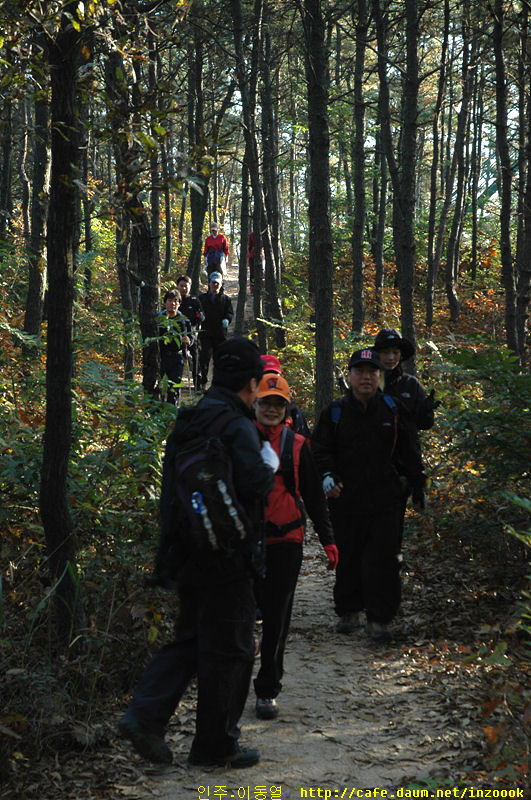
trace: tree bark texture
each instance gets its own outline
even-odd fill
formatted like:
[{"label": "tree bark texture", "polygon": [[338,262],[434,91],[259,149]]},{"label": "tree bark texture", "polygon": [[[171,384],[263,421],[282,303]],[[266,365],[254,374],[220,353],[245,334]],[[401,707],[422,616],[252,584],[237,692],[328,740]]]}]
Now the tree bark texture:
[{"label": "tree bark texture", "polygon": [[40,332],[43,314],[47,269],[45,256],[46,232],[49,198],[50,162],[50,115],[49,98],[37,92],[34,101],[34,151],[33,156],[31,210],[31,233],[28,251],[28,288],[24,324],[24,330],[31,335],[40,336]]},{"label": "tree bark texture", "polygon": [[328,90],[329,83],[328,58],[325,37],[325,24],[321,0],[305,0],[302,11],[305,34],[305,66],[307,91],[309,142],[310,183],[309,200],[309,252],[315,292],[315,345],[316,349],[315,368],[315,417],[332,401],[334,385],[333,361],[334,345],[333,302],[333,248],[330,217],[330,192]]},{"label": "tree bark texture", "polygon": [[40,492],[40,509],[45,535],[52,583],[57,584],[55,592],[56,630],[59,643],[66,647],[74,630],[79,610],[78,584],[76,574],[76,547],[69,505],[67,484],[72,428],[72,398],[71,387],[73,351],[72,342],[74,278],[75,224],[79,155],[76,107],[77,61],[79,50],[79,36],[64,16],[60,30],[49,46],[49,59],[51,82],[51,184],[47,239],[48,265],[48,314],[46,380],[46,412]]},{"label": "tree bark texture", "polygon": [[500,245],[502,269],[502,279],[505,292],[505,329],[507,345],[514,353],[518,352],[516,333],[516,290],[511,240],[512,169],[508,138],[506,69],[503,46],[504,28],[504,0],[495,0],[494,12],[493,42],[495,58],[496,90],[496,139],[500,165],[501,177],[500,197],[501,201],[500,222]]},{"label": "tree bark texture", "polygon": [[363,91],[366,41],[368,25],[366,0],[358,0],[355,15],[356,37],[354,81],[354,136],[352,146],[353,180],[354,190],[354,209],[352,234],[353,279],[352,288],[353,309],[352,316],[352,333],[359,336],[363,330],[365,311],[363,294],[364,284],[364,237],[366,214],[365,170],[365,105]]}]

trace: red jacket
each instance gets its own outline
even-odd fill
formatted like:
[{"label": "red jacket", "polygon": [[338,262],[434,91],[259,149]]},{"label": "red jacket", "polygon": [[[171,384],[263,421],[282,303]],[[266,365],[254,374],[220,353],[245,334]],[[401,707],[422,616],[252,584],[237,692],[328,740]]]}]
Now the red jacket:
[{"label": "red jacket", "polygon": [[[304,507],[313,523],[322,546],[335,543],[329,516],[327,503],[322,487],[322,481],[314,461],[306,437],[295,433],[293,448],[293,463],[296,499],[287,489],[281,472],[276,473],[274,486],[268,496],[265,512],[266,528],[266,545],[288,542],[303,542],[305,531],[305,524],[302,519],[300,525],[280,536],[271,535],[267,530],[267,522],[280,527],[296,521],[303,516],[301,498],[304,502]],[[264,426],[255,421],[264,438],[269,440],[273,449],[280,456],[284,424],[272,427]]]},{"label": "red jacket", "polygon": [[206,255],[209,251],[214,250],[222,250],[226,257],[229,252],[228,243],[226,238],[223,234],[219,233],[215,238],[211,235],[207,236],[204,246],[203,255]]}]

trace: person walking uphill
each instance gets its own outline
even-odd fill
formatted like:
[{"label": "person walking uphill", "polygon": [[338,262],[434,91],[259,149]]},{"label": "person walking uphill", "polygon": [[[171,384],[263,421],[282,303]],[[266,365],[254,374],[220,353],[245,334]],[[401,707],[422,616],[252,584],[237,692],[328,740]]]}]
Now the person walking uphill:
[{"label": "person walking uphill", "polygon": [[259,671],[254,681],[257,718],[272,719],[278,715],[277,697],[282,687],[284,653],[289,629],[295,590],[302,561],[305,520],[303,501],[328,558],[328,569],[337,567],[338,556],[320,476],[314,461],[306,438],[292,430],[285,422],[290,399],[290,391],[287,381],[277,373],[264,374],[259,386],[255,407],[256,425],[280,459],[280,467],[275,476],[275,484],[267,500],[265,517],[266,545],[266,575],[256,584],[256,594],[263,621]]},{"label": "person walking uphill", "polygon": [[161,375],[166,377],[167,385],[164,399],[168,402],[178,406],[180,395],[180,389],[185,361],[187,357],[188,348],[192,345],[193,337],[192,328],[187,317],[179,311],[181,297],[178,291],[170,289],[165,294],[163,300],[166,308],[158,314],[159,338],[159,346],[161,361]]},{"label": "person walking uphill", "polygon": [[[235,768],[252,766],[260,759],[258,750],[240,748],[238,722],[247,699],[254,658],[254,627],[256,608],[253,587],[254,575],[264,572],[260,522],[263,518],[263,501],[273,486],[278,460],[268,444],[262,443],[252,419],[251,409],[262,373],[262,364],[256,346],[247,339],[233,338],[221,345],[215,353],[213,385],[196,406],[180,409],[174,428],[168,439],[164,459],[160,506],[161,536],[154,573],[172,570],[179,596],[179,613],[173,641],[158,652],[148,665],[118,726],[120,732],[142,756],[153,762],[172,763],[172,754],[164,739],[165,728],[190,681],[197,675],[196,729],[189,757],[191,765],[222,765]],[[223,499],[225,516],[212,510],[211,498],[202,482],[189,497],[191,508],[175,496],[185,456],[199,439],[212,443],[213,435],[217,436],[232,466],[232,479],[224,483],[218,478],[212,465],[196,478],[217,487]],[[201,548],[194,538],[198,516],[209,526],[209,537]],[[226,547],[222,545],[227,518],[234,527],[236,516],[240,532]],[[236,499],[230,497],[230,484],[234,487]]]},{"label": "person walking uphill", "polygon": [[423,508],[425,479],[417,434],[409,415],[391,398],[383,394],[378,387],[383,367],[377,355],[369,348],[353,352],[348,365],[349,393],[326,408],[320,416],[312,436],[312,451],[323,478],[323,488],[329,500],[330,513],[339,553],[339,561],[334,589],[335,612],[341,618],[336,627],[337,632],[349,633],[360,623],[360,611],[366,612],[368,634],[375,641],[390,640],[389,624],[398,611],[401,595],[399,568],[399,536],[403,483],[406,479],[412,488],[414,506]]},{"label": "person walking uphill", "polygon": [[199,335],[200,350],[199,355],[199,378],[200,386],[204,390],[206,386],[210,361],[212,354],[219,345],[226,340],[228,327],[233,317],[233,310],[231,298],[224,293],[221,273],[214,272],[210,275],[208,291],[200,294],[199,299],[204,316]]},{"label": "person walking uphill", "polygon": [[212,223],[210,230],[210,235],[206,237],[203,250],[204,262],[204,268],[210,280],[211,271],[217,271],[225,276],[225,265],[229,252],[228,242],[224,234],[219,233],[218,223]]}]

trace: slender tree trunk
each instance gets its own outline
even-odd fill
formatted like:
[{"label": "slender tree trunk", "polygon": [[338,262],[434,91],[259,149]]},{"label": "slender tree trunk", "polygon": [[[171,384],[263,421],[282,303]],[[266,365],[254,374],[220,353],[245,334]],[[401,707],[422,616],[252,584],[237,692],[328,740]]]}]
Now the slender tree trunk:
[{"label": "slender tree trunk", "polygon": [[12,150],[13,146],[12,137],[12,129],[13,125],[12,120],[12,102],[6,102],[3,107],[0,144],[0,162],[1,166],[0,173],[0,241],[6,241],[11,226],[12,206],[12,194],[11,190],[12,170]]},{"label": "slender tree trunk", "polygon": [[501,200],[500,223],[500,245],[502,269],[502,277],[505,293],[505,328],[507,345],[514,353],[518,352],[516,333],[516,296],[515,279],[511,243],[512,170],[508,138],[506,70],[503,49],[504,23],[504,0],[495,0],[494,9],[494,19],[493,40],[495,60],[496,88],[496,140],[499,157],[501,176],[500,196]]},{"label": "slender tree trunk", "polygon": [[364,236],[366,216],[365,171],[365,106],[363,90],[363,82],[368,21],[366,0],[358,0],[355,12],[356,45],[355,54],[354,85],[354,137],[352,145],[353,178],[354,198],[352,237],[353,278],[352,289],[352,331],[354,335],[362,335],[365,313],[363,294],[364,284]]},{"label": "slender tree trunk", "polygon": [[474,51],[470,43],[470,9],[468,0],[464,1],[463,8],[462,33],[463,44],[462,67],[462,95],[454,151],[457,168],[457,177],[453,216],[447,246],[445,283],[450,312],[450,321],[455,324],[459,317],[460,305],[456,289],[456,265],[458,257],[458,236],[462,218],[464,202],[465,180],[465,153],[469,120],[469,110],[473,87],[473,72],[471,68]]},{"label": "slender tree trunk", "polygon": [[244,329],[244,321],[245,305],[247,294],[247,286],[249,281],[247,260],[248,242],[250,227],[249,178],[249,172],[247,164],[248,160],[247,147],[242,164],[241,179],[240,229],[239,277],[239,285],[234,332],[237,335],[243,335]]},{"label": "slender tree trunk", "polygon": [[28,166],[29,133],[31,126],[31,113],[29,107],[29,101],[26,96],[19,104],[19,108],[21,140],[18,169],[21,188],[21,209],[23,224],[24,239],[25,247],[28,249],[31,237],[30,214],[30,183],[27,170]]},{"label": "slender tree trunk", "polygon": [[330,189],[328,101],[329,74],[328,69],[328,57],[325,38],[325,25],[321,0],[304,0],[302,13],[305,35],[305,62],[308,114],[310,176],[309,207],[309,252],[315,290],[315,343],[316,349],[315,372],[315,411],[316,416],[332,401],[334,386],[333,358],[334,350],[333,299],[333,249],[330,219]]},{"label": "slender tree trunk", "polygon": [[516,259],[518,276],[517,287],[517,309],[516,316],[518,349],[521,365],[525,370],[528,366],[528,354],[526,342],[530,296],[531,270],[531,39],[529,35],[529,8],[525,3],[522,11],[521,38],[520,97],[520,123],[523,130],[519,150],[521,193],[522,197],[519,230]]},{"label": "slender tree trunk", "polygon": [[50,120],[49,97],[36,93],[34,101],[34,149],[33,158],[31,212],[31,238],[28,250],[28,288],[24,325],[25,332],[39,337],[43,314],[46,281],[46,261],[45,256],[46,230],[49,196],[50,160]]},{"label": "slender tree trunk", "polygon": [[380,125],[380,114],[378,114],[378,123],[375,140],[375,156],[373,186],[373,218],[371,240],[371,251],[375,266],[375,319],[380,319],[383,302],[384,268],[384,241],[387,200],[387,164],[385,154],[382,145],[382,139]]},{"label": "slender tree trunk", "polygon": [[432,143],[433,151],[430,175],[430,197],[428,227],[427,268],[426,316],[425,321],[426,327],[429,331],[433,325],[435,281],[437,272],[435,265],[435,231],[438,193],[439,143],[439,122],[443,101],[446,82],[447,56],[450,19],[450,0],[445,0],[444,11],[444,24],[441,48],[440,65],[438,84],[438,93],[433,114],[432,129]]},{"label": "slender tree trunk", "polygon": [[[74,284],[75,217],[79,174],[78,122],[76,114],[77,58],[80,49],[79,36],[65,15],[61,20],[61,29],[49,46],[49,60],[51,81],[52,157],[51,187],[47,237],[49,286],[46,379],[46,412],[40,492],[40,509],[46,540],[52,582],[56,586],[54,601],[57,638],[61,646],[67,646],[80,618],[80,609],[76,563],[76,546],[69,504],[67,482],[72,430],[72,401],[71,386],[73,353],[72,340]],[[72,3],[70,10],[73,15],[77,4]]]},{"label": "slender tree trunk", "polygon": [[475,86],[473,116],[474,123],[473,127],[474,131],[472,145],[471,174],[471,203],[472,223],[471,246],[472,251],[471,270],[471,278],[475,283],[477,276],[478,252],[478,205],[479,183],[481,171],[482,159],[483,110],[483,97],[485,82],[485,71],[483,61],[480,66],[480,74],[476,75]]}]

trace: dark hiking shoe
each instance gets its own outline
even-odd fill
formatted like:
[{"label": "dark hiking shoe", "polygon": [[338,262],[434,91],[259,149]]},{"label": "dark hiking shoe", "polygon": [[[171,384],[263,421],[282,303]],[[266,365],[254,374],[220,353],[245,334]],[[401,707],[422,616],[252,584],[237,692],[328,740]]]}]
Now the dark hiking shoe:
[{"label": "dark hiking shoe", "polygon": [[118,731],[122,736],[130,741],[137,752],[146,759],[152,762],[162,764],[171,764],[173,760],[172,753],[166,744],[163,737],[149,731],[134,719],[123,717],[118,724]]},{"label": "dark hiking shoe", "polygon": [[245,768],[250,767],[258,763],[260,759],[260,752],[256,749],[249,749],[238,747],[232,754],[221,757],[212,758],[198,755],[191,752],[188,759],[189,764],[193,766],[221,766],[228,769],[233,768]]},{"label": "dark hiking shoe", "polygon": [[372,621],[367,623],[367,632],[372,641],[377,642],[390,642],[392,639],[392,635],[387,624],[384,624]]},{"label": "dark hiking shoe", "polygon": [[335,631],[339,633],[352,633],[360,624],[360,616],[359,612],[347,612],[340,617],[340,619],[336,625]]},{"label": "dark hiking shoe", "polygon": [[276,718],[279,712],[279,708],[275,699],[271,698],[265,698],[257,697],[255,709],[257,718],[264,720],[268,720]]}]

